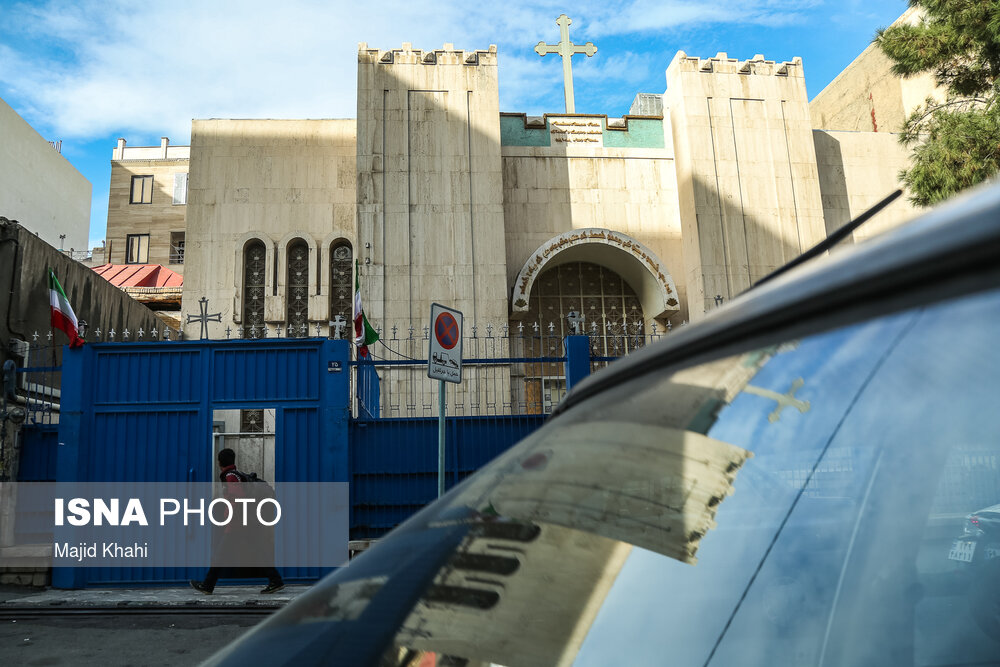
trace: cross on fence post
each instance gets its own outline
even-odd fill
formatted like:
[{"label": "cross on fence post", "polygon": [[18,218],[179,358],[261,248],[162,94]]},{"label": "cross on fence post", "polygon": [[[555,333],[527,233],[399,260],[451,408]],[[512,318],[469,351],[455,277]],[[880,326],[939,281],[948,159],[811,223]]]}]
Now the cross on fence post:
[{"label": "cross on fence post", "polygon": [[221,313],[208,315],[208,299],[203,296],[199,301],[200,315],[187,315],[187,323],[199,322],[201,326],[200,331],[200,340],[204,340],[208,339],[208,329],[207,325],[209,321],[221,322]]},{"label": "cross on fence post", "polygon": [[541,41],[536,45],[535,50],[538,55],[543,57],[549,53],[556,53],[562,57],[564,82],[566,113],[570,114],[575,113],[575,103],[572,76],[571,58],[575,54],[584,54],[589,57],[594,55],[597,51],[597,47],[591,42],[581,45],[572,44],[569,37],[569,27],[572,21],[567,15],[561,14],[556,21],[560,28],[560,40],[558,44],[551,45]]}]

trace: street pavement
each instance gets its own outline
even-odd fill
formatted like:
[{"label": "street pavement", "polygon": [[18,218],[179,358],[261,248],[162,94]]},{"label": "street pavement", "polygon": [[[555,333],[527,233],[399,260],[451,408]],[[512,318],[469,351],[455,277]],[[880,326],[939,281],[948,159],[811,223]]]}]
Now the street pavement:
[{"label": "street pavement", "polygon": [[[301,585],[289,586],[274,595],[259,594],[262,584],[253,587],[220,585],[210,597],[188,588],[96,589],[74,591],[0,587],[0,665],[53,666],[168,666],[197,664],[267,617],[243,615],[242,611],[249,608],[279,608],[310,587]],[[130,610],[162,606],[190,609],[196,613],[143,615],[129,614]],[[35,614],[68,609],[93,610],[93,613],[39,616]],[[109,615],[111,610],[123,612]]]}]

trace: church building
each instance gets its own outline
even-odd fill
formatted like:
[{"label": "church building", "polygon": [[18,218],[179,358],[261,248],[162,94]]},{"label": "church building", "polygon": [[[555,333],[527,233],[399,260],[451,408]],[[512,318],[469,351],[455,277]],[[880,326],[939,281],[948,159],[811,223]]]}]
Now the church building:
[{"label": "church building", "polygon": [[[107,262],[164,264],[183,274],[182,314],[197,314],[202,297],[222,316],[214,337],[298,336],[349,337],[356,262],[366,313],[383,331],[423,331],[433,301],[463,310],[466,326],[570,332],[569,312],[582,314],[582,327],[598,339],[626,332],[666,331],[727,301],[896,189],[908,157],[889,127],[818,126],[807,96],[801,59],[775,63],[762,55],[697,57],[678,52],[667,66],[665,94],[638,94],[624,117],[558,112],[535,118],[499,108],[497,48],[465,52],[450,45],[424,51],[405,43],[394,50],[358,46],[357,118],[321,120],[237,119],[193,120],[190,147],[162,147],[136,152],[120,140],[113,157]],[[836,119],[867,95],[853,76],[823,92],[823,118]],[[903,197],[854,235],[869,235],[914,215]]]}]

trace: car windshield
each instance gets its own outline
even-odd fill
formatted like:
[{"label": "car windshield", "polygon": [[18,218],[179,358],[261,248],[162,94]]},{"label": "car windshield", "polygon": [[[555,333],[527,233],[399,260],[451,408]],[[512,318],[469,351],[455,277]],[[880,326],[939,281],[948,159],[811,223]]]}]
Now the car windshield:
[{"label": "car windshield", "polygon": [[995,341],[1000,322],[1000,295],[992,291],[886,316],[659,374],[649,373],[594,396],[549,423],[336,575],[327,579],[218,658],[220,662],[266,655],[291,664],[349,658],[352,664],[421,665],[862,665],[983,665],[1000,661],[1000,411],[1000,368]]}]

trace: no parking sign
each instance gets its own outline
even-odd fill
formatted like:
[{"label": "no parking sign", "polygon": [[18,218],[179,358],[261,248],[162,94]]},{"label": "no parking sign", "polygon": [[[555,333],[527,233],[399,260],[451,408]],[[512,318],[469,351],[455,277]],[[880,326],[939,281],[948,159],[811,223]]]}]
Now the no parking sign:
[{"label": "no parking sign", "polygon": [[462,327],[463,317],[462,312],[434,303],[431,309],[431,330],[428,365],[428,377],[454,383],[461,383],[462,377]]}]

